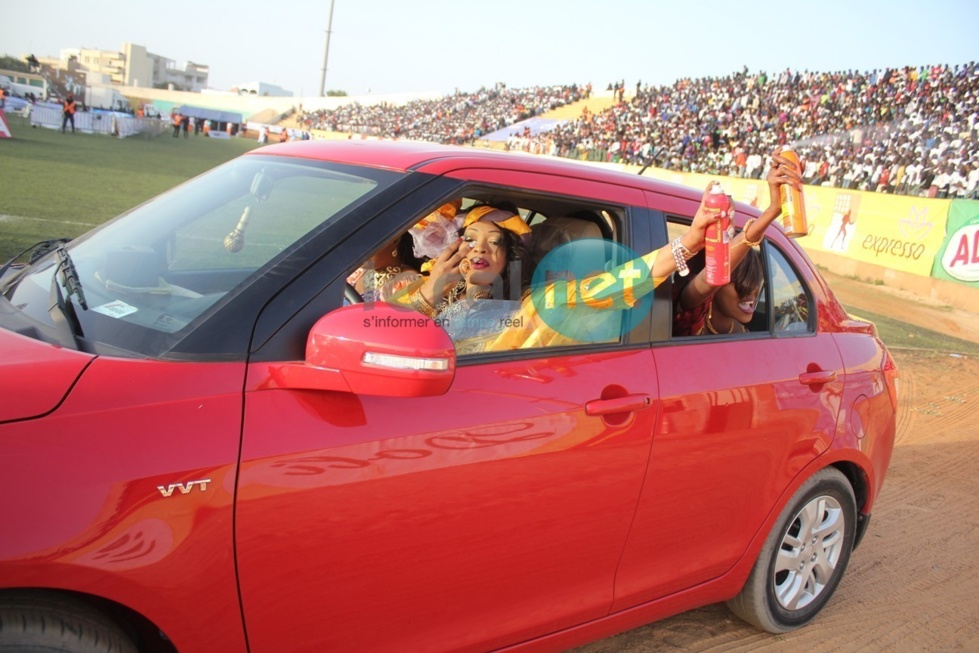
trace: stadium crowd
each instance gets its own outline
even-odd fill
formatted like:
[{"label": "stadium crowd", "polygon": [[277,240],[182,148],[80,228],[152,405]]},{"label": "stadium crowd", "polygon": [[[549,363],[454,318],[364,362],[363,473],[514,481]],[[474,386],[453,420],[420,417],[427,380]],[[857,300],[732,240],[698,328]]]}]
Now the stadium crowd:
[{"label": "stadium crowd", "polygon": [[757,178],[765,177],[764,155],[778,145],[792,145],[806,162],[805,183],[904,194],[925,194],[940,197],[976,197],[979,170],[979,67],[973,62],[967,65],[910,67],[867,72],[810,73],[785,71],[775,77],[745,70],[725,78],[683,79],[671,86],[639,89],[635,96],[597,115],[588,115],[531,139],[512,139],[511,146],[555,155],[618,161],[688,171]]},{"label": "stadium crowd", "polygon": [[[506,142],[508,148],[573,158],[653,165],[669,169],[756,178],[764,178],[766,154],[778,145],[793,145],[805,162],[805,183],[892,193],[950,197],[979,198],[979,66],[972,62],[964,65],[933,65],[870,71],[751,73],[746,69],[722,78],[681,79],[669,86],[644,86],[637,82],[634,95],[626,96],[624,81],[609,87],[616,101],[612,107],[596,114],[585,111],[582,117],[535,135],[517,129]],[[512,89],[498,83],[494,88],[394,106],[357,104],[300,115],[307,128],[393,138],[469,145],[490,133],[591,95],[591,85],[580,85]]]},{"label": "stadium crowd", "polygon": [[417,100],[398,106],[386,104],[366,105],[355,103],[335,109],[301,113],[297,118],[306,129],[317,129],[398,139],[419,140],[452,144],[470,144],[485,135],[513,124],[587,97],[591,87],[566,86],[536,87],[525,89],[509,89],[505,84],[498,84],[491,89],[481,89],[474,93],[458,93],[435,100]]}]

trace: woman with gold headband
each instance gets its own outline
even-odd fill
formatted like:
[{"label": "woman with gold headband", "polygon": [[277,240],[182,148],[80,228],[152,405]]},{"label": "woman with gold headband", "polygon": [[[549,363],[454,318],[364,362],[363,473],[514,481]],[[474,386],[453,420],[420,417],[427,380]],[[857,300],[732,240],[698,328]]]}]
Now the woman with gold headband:
[{"label": "woman with gold headband", "polygon": [[458,353],[470,353],[486,350],[490,342],[498,337],[501,329],[521,307],[521,300],[531,269],[530,252],[527,244],[531,231],[528,225],[514,212],[487,205],[479,205],[469,210],[462,219],[461,236],[448,243],[435,258],[425,264],[429,276],[405,289],[394,300],[436,320],[451,336]]},{"label": "woman with gold headband", "polygon": [[480,205],[469,210],[463,220],[460,238],[448,244],[432,262],[429,275],[422,284],[415,285],[407,296],[408,303],[418,311],[431,317],[437,317],[452,305],[464,298],[471,300],[486,299],[519,299],[528,280],[530,269],[530,253],[524,238],[529,238],[531,229],[517,214],[487,205]]}]

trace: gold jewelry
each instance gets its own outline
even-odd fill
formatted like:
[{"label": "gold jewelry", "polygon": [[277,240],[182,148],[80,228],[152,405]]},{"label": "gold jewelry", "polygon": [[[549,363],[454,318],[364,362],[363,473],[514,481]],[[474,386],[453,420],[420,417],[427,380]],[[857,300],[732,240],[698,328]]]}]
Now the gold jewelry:
[{"label": "gold jewelry", "polygon": [[459,299],[460,295],[465,293],[467,285],[465,279],[461,279],[452,289],[444,299],[438,302],[434,310],[436,314],[440,314]]},{"label": "gold jewelry", "polygon": [[385,271],[380,271],[374,270],[372,277],[372,284],[375,288],[381,286],[393,277],[402,271],[400,267],[392,266],[388,266]]},{"label": "gold jewelry", "polygon": [[747,247],[752,248],[758,246],[762,242],[764,234],[759,235],[757,239],[753,241],[750,240],[747,234],[749,227],[755,222],[756,218],[751,218],[746,221],[741,233],[743,240],[743,242]]},{"label": "gold jewelry", "polygon": [[492,299],[492,288],[475,285],[468,288],[466,292],[467,298],[471,300]]},{"label": "gold jewelry", "polygon": [[433,318],[436,314],[435,308],[426,300],[421,291],[421,287],[408,296],[409,305],[418,312],[428,317]]},{"label": "gold jewelry", "polygon": [[[708,308],[708,313],[705,319],[704,325],[711,334],[721,335],[721,333],[715,329],[712,323],[712,311],[713,303],[712,300]],[[732,319],[732,322],[729,331],[723,335],[734,334],[735,326],[740,326],[739,333],[746,333],[747,329],[743,325]]]},{"label": "gold jewelry", "polygon": [[391,254],[391,256],[396,258],[398,255],[398,250],[396,246],[392,251]]},{"label": "gold jewelry", "polygon": [[[705,326],[711,334],[720,334],[720,332],[715,329],[712,323],[712,301],[708,308],[708,313],[705,319]],[[727,334],[733,333],[734,327],[733,320],[730,329]]]}]

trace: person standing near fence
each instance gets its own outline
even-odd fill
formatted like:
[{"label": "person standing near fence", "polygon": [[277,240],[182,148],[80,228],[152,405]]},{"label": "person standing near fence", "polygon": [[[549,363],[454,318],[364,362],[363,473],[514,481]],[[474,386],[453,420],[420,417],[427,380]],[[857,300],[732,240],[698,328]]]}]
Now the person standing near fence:
[{"label": "person standing near fence", "polygon": [[73,134],[75,131],[75,124],[74,117],[76,110],[76,103],[72,93],[68,93],[67,97],[63,102],[63,113],[62,132],[65,134],[67,125],[70,121]]}]

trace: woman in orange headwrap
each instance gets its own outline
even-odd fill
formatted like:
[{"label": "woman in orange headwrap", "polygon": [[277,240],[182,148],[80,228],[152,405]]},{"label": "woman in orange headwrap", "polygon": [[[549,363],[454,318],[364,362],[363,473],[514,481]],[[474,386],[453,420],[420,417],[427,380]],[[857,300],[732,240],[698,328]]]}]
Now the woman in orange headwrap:
[{"label": "woman in orange headwrap", "polygon": [[530,270],[530,253],[524,238],[529,237],[531,231],[528,225],[515,213],[487,205],[480,205],[469,210],[463,218],[460,238],[448,244],[433,261],[430,274],[423,283],[412,289],[407,299],[412,308],[434,318],[464,297],[471,300],[491,298],[497,299],[520,298]]},{"label": "woman in orange headwrap", "polygon": [[[411,308],[437,321],[452,337],[458,353],[469,353],[486,350],[488,343],[499,335],[501,327],[519,310],[531,269],[529,247],[530,227],[515,212],[487,205],[479,205],[457,218],[453,225],[461,224],[457,237],[447,241],[434,258],[423,266],[431,274],[402,291],[393,301]],[[420,234],[418,242],[427,240]]]}]

